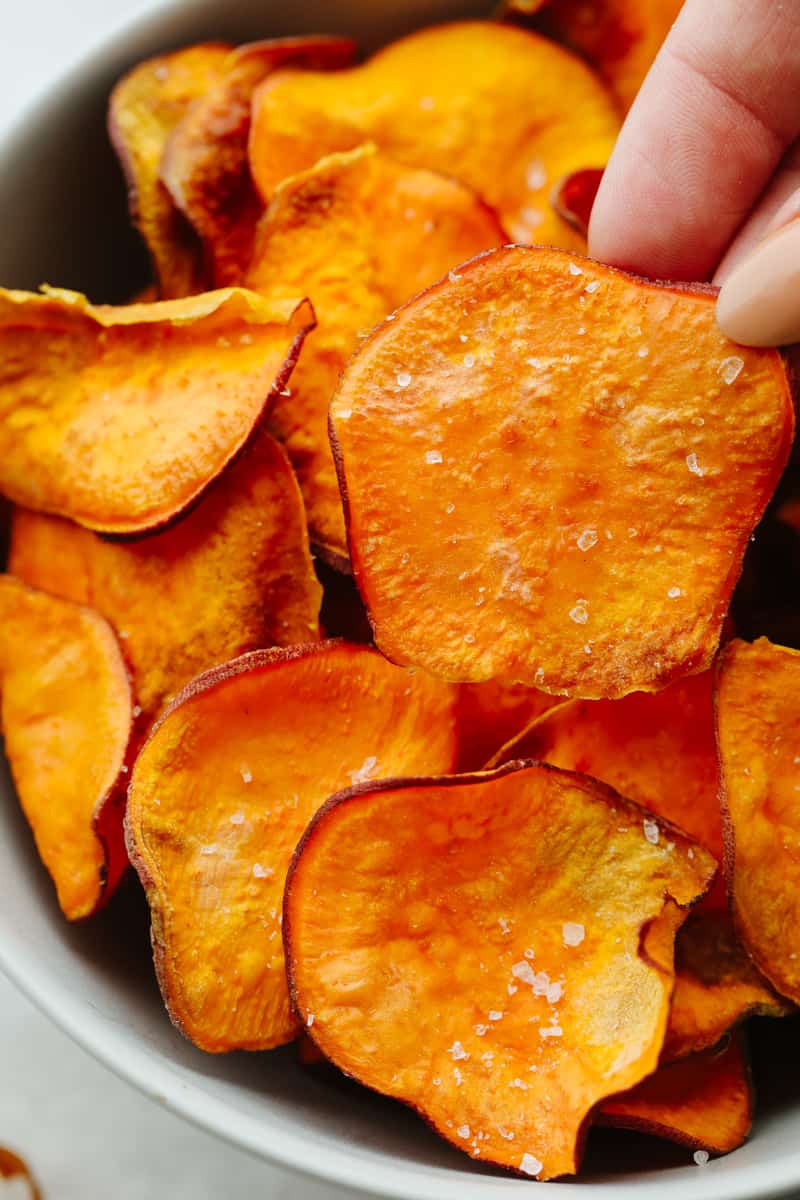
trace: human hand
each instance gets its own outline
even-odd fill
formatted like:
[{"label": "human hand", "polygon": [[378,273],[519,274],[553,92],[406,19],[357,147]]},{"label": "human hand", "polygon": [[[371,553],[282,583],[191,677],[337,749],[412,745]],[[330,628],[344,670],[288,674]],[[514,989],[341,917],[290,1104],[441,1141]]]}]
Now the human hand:
[{"label": "human hand", "polygon": [[667,279],[712,281],[723,285],[716,311],[721,328],[730,337],[746,344],[773,345],[800,340],[800,0],[688,0],[648,75],[626,121],[599,190],[590,222],[589,249],[593,257],[647,276]]}]

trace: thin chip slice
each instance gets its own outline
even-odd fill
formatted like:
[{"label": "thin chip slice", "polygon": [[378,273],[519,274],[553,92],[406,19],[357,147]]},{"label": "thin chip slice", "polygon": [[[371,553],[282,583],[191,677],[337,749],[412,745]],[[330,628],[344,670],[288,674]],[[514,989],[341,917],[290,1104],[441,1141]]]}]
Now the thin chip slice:
[{"label": "thin chip slice", "polygon": [[226,62],[231,48],[223,43],[211,42],[190,47],[141,62],[118,82],[111,94],[108,116],[109,133],[124,171],[129,191],[131,214],[150,252],[162,299],[179,298],[205,289],[198,241],[182,214],[177,210],[159,177],[160,164],[169,133],[176,126],[191,102],[209,88]]},{"label": "thin chip slice", "polygon": [[340,568],[348,563],[342,508],[328,434],[328,405],[347,360],[363,338],[391,310],[479,251],[500,245],[507,239],[494,214],[465,187],[430,171],[400,166],[368,145],[345,154],[332,155],[279,187],[262,223],[246,285],[279,303],[296,294],[310,297],[319,324],[306,342],[289,388],[277,400],[269,415],[270,427],[286,445],[304,495],[312,540],[326,559]]},{"label": "thin chip slice", "polygon": [[382,776],[451,768],[455,751],[454,690],[420,673],[411,675],[390,665],[375,650],[339,641],[281,650],[254,652],[206,674],[187,687],[162,718],[137,760],[128,799],[127,832],[130,855],[148,894],[155,960],[164,999],[174,1022],[195,1044],[208,1051],[269,1048],[291,1040],[298,1030],[287,992],[281,931],[284,881],[295,846],[309,820],[328,795],[351,782]]},{"label": "thin chip slice", "polygon": [[539,764],[516,762],[489,774],[363,784],[332,798],[314,818],[296,854],[287,883],[284,928],[292,998],[308,1031],[326,1056],[350,1076],[415,1108],[445,1137],[474,1157],[543,1178],[574,1173],[578,1167],[585,1126],[597,1102],[638,1082],[657,1066],[672,988],[672,940],[688,906],[705,890],[715,870],[711,856],[673,829],[656,846],[642,834],[643,811],[596,781]]},{"label": "thin chip slice", "polygon": [[0,1145],[0,1178],[8,1180],[21,1179],[25,1182],[31,1200],[43,1200],[43,1195],[27,1163],[18,1155]]},{"label": "thin chip slice", "polygon": [[662,1060],[668,1062],[714,1046],[734,1027],[750,1016],[786,1016],[793,1010],[773,990],[757,969],[737,938],[730,915],[723,911],[711,912],[693,912],[680,930],[675,943],[675,968],[676,978]]},{"label": "thin chip slice", "polygon": [[27,507],[68,517],[89,528],[112,533],[131,533],[161,527],[195,501],[247,441],[275,394],[284,387],[314,317],[307,302],[275,303],[243,290],[229,289],[184,300],[116,307],[93,306],[77,293],[53,290],[44,295],[13,291],[0,291],[0,492]]},{"label": "thin chip slice", "polygon": [[750,1131],[753,1114],[753,1098],[748,1063],[742,1035],[738,1032],[729,1038],[721,1051],[693,1055],[679,1062],[663,1066],[632,1090],[602,1103],[597,1123],[636,1130],[715,1154],[726,1154],[741,1145]]},{"label": "thin chip slice", "polygon": [[164,531],[133,541],[113,542],[62,519],[18,508],[13,519],[9,570],[34,587],[92,606],[109,620],[121,638],[132,673],[137,701],[147,719],[156,715],[166,700],[202,671],[252,649],[311,641],[319,636],[320,587],[311,562],[302,501],[284,450],[268,434],[261,432],[246,450],[213,484],[194,508]]},{"label": "thin chip slice", "polygon": [[678,677],[704,670],[712,661],[747,542],[778,481],[792,441],[794,414],[785,368],[777,351],[750,350],[725,340],[715,323],[713,291],[685,285],[659,285],[551,248],[508,247],[475,259],[401,309],[392,323],[382,325],[351,360],[331,406],[331,431],[345,505],[352,565],[381,650],[394,662],[421,665],[451,680],[474,682],[505,675],[551,693],[598,699],[660,689]]},{"label": "thin chip slice", "polygon": [[683,0],[551,0],[544,4],[522,0],[510,0],[510,10],[533,11],[542,8],[539,27],[550,35],[556,37],[581,54],[597,69],[617,97],[623,113],[629,109],[657,53],[681,9]]},{"label": "thin chip slice", "polygon": [[718,666],[717,730],[722,779],[721,795],[727,833],[725,864],[730,900],[737,931],[759,969],[782,995],[800,1004],[800,716],[800,652],[776,645],[763,638],[750,645],[736,639],[724,650]]},{"label": "thin chip slice", "polygon": [[273,75],[255,93],[250,145],[251,168],[263,198],[269,199],[282,179],[311,166],[324,154],[351,149],[370,138],[400,162],[444,172],[469,185],[493,207],[513,239],[583,248],[583,239],[553,211],[548,195],[555,181],[581,168],[605,166],[618,132],[619,121],[612,98],[585,65],[558,46],[525,30],[478,21],[454,23],[421,30],[381,50],[367,64],[334,74],[288,71]]},{"label": "thin chip slice", "polygon": [[[550,696],[533,688],[505,679],[497,679],[478,684],[462,684],[459,689],[458,718],[459,746],[458,771],[474,771],[485,767],[501,748],[557,702]],[[513,758],[538,757],[535,753],[520,752]],[[511,755],[501,761],[509,761]]]},{"label": "thin chip slice", "polygon": [[214,81],[194,100],[169,137],[161,164],[161,178],[177,207],[191,223],[202,241],[208,275],[214,286],[221,287],[240,283],[251,256],[256,224],[263,206],[251,178],[247,153],[253,89],[276,70],[292,64],[322,70],[350,65],[355,55],[355,45],[350,39],[331,36],[313,36],[268,40],[237,47],[227,57]]},{"label": "thin chip slice", "polygon": [[[594,776],[648,809],[677,825],[707,848],[720,863],[723,856],[722,826],[717,792],[718,776],[712,693],[713,675],[710,671],[678,681],[656,694],[637,692],[615,701],[569,701],[545,713],[503,748],[490,766],[522,757],[544,760],[556,766]],[[722,882],[712,893],[716,908],[727,906]]]},{"label": "thin chip slice", "polygon": [[121,832],[127,768],[126,758],[133,726],[133,700],[125,665],[113,631],[103,618],[91,610],[29,588],[8,574],[0,577],[0,686],[2,690],[2,733],[19,800],[33,832],[40,858],[52,877],[62,911],[70,921],[90,916],[111,895],[128,864]]}]

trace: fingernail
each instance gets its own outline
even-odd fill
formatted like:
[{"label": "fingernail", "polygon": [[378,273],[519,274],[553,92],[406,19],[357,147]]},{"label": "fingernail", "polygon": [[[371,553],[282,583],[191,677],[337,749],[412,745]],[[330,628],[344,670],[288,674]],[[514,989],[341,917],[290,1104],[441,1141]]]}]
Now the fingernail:
[{"label": "fingernail", "polygon": [[724,334],[736,342],[751,346],[778,346],[800,341],[800,219],[796,219],[768,236],[751,251],[732,271],[723,284],[717,301],[716,314],[718,324]]}]

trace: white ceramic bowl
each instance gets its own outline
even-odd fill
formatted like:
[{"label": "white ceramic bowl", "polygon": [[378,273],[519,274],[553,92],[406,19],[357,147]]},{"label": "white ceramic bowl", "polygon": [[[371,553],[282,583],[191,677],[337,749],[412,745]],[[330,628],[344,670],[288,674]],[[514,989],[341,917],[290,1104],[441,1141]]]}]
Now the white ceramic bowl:
[{"label": "white ceramic bowl", "polygon": [[[270,1160],[365,1191],[412,1200],[507,1200],[512,1196],[579,1193],[584,1200],[628,1196],[643,1200],[752,1200],[800,1191],[800,1040],[795,1023],[759,1030],[759,1040],[766,1045],[758,1120],[751,1141],[736,1153],[698,1169],[688,1152],[628,1134],[605,1133],[590,1140],[587,1168],[578,1183],[536,1185],[482,1169],[441,1141],[408,1110],[344,1082],[315,1076],[297,1065],[292,1048],[261,1055],[205,1056],[182,1039],[167,1020],[152,974],[144,904],[134,880],[117,899],[109,912],[81,928],[70,928],[58,914],[51,885],[36,857],[4,766],[0,770],[0,965],[47,1014],[91,1053],[161,1103],[236,1144]],[[308,0],[290,5],[274,0],[185,0],[165,6],[152,18],[133,26],[53,87],[48,97],[26,116],[0,150],[0,283],[33,288],[44,280],[86,291],[95,299],[121,300],[143,279],[146,268],[140,246],[128,228],[121,179],[104,134],[105,101],[110,86],[126,67],[150,53],[201,38],[221,35],[236,40],[306,31],[351,33],[368,49],[417,25],[454,16],[480,14],[488,6],[480,0]]]}]

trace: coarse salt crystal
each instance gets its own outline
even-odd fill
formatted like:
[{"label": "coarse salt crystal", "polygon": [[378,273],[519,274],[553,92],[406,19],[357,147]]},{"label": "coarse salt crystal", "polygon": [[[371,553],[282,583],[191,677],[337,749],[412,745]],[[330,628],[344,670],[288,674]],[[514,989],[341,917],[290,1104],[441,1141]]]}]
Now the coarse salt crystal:
[{"label": "coarse salt crystal", "polygon": [[515,1088],[523,1091],[528,1090],[528,1085],[516,1076],[509,1085],[511,1088]]},{"label": "coarse salt crystal", "polygon": [[511,927],[510,923],[505,917],[501,917],[497,919],[502,932],[505,936],[510,933]]},{"label": "coarse salt crystal", "polygon": [[703,469],[699,466],[696,453],[692,452],[687,454],[685,460],[687,468],[691,473],[701,478],[704,474]]},{"label": "coarse salt crystal", "polygon": [[534,972],[530,965],[527,961],[520,961],[513,964],[511,968],[512,975],[523,982],[528,984],[533,985],[536,977]]},{"label": "coarse salt crystal", "polygon": [[598,536],[596,529],[588,528],[581,533],[577,540],[577,546],[581,551],[586,552],[597,544]]},{"label": "coarse salt crystal", "polygon": [[457,1127],[456,1133],[459,1137],[463,1139],[468,1139],[470,1136],[470,1126],[466,1124]]},{"label": "coarse salt crystal", "polygon": [[534,959],[535,955],[534,950],[529,947],[524,950],[524,957],[530,960]]},{"label": "coarse salt crystal", "polygon": [[472,1027],[479,1038],[483,1036],[488,1032],[489,1026],[482,1024],[478,1024]]},{"label": "coarse salt crystal", "polygon": [[425,462],[430,465],[439,464],[443,461],[441,452],[437,450],[430,450],[425,453]]},{"label": "coarse salt crystal", "polygon": [[377,765],[378,761],[375,756],[368,756],[357,770],[350,772],[350,776],[351,784],[355,785],[367,781],[371,776]]},{"label": "coarse salt crystal", "polygon": [[574,276],[582,276],[584,273],[581,267],[574,263],[570,261],[568,268],[570,274]]},{"label": "coarse salt crystal", "polygon": [[496,1010],[490,1010],[488,1014],[489,1021],[495,1022],[499,1021],[503,1018],[504,1014],[502,1011]]},{"label": "coarse salt crystal", "polygon": [[579,945],[585,938],[585,928],[583,924],[574,922],[565,922],[562,926],[562,933],[564,945],[568,947],[574,947]]},{"label": "coarse salt crystal", "polygon": [[499,1133],[504,1139],[509,1140],[514,1140],[514,1135],[513,1131],[508,1130],[502,1126],[498,1124],[497,1128]]},{"label": "coarse salt crystal", "polygon": [[240,811],[239,811],[231,815],[230,819],[230,823],[234,825],[240,825],[244,823],[244,814]]},{"label": "coarse salt crystal", "polygon": [[411,382],[411,375],[407,372],[399,372],[396,376],[396,383],[399,388],[405,388],[409,386]]},{"label": "coarse salt crystal", "polygon": [[588,620],[588,609],[585,601],[578,601],[570,611],[569,616],[572,621],[577,624],[586,624]]},{"label": "coarse salt crystal", "polygon": [[510,997],[516,994],[518,990],[518,988],[516,984],[509,983],[507,986],[507,992]]},{"label": "coarse salt crystal", "polygon": [[693,1157],[694,1162],[699,1166],[706,1165],[709,1161],[710,1156],[708,1152],[704,1150],[698,1150],[694,1152]]},{"label": "coarse salt crystal", "polygon": [[142,708],[137,703],[132,710],[132,714],[134,718],[138,718],[142,712]]},{"label": "coarse salt crystal", "polygon": [[252,869],[252,873],[255,878],[267,878],[272,876],[273,872],[271,868],[265,868],[259,863],[255,863]]},{"label": "coarse salt crystal", "polygon": [[544,1039],[561,1037],[563,1033],[562,1027],[554,1020],[552,1025],[547,1027],[543,1027],[539,1029],[539,1034],[540,1038]]},{"label": "coarse salt crystal", "polygon": [[315,1018],[313,1013],[308,1013],[306,1020],[306,1025],[310,1028],[314,1023]]},{"label": "coarse salt crystal", "polygon": [[253,776],[250,770],[247,766],[243,764],[240,768],[240,772],[242,780],[246,784],[252,783]]},{"label": "coarse salt crystal", "polygon": [[469,1054],[465,1050],[460,1041],[455,1041],[449,1050],[451,1057],[454,1061],[465,1060],[469,1058]]},{"label": "coarse salt crystal", "polygon": [[541,189],[547,183],[547,174],[541,161],[537,159],[532,161],[529,165],[526,172],[526,182],[529,189],[533,191]]},{"label": "coarse salt crystal", "polygon": [[744,362],[742,358],[738,356],[731,356],[724,359],[721,363],[718,372],[722,379],[726,385],[732,385],[736,380],[740,374],[744,366]]},{"label": "coarse salt crystal", "polygon": [[542,1170],[543,1164],[535,1155],[525,1152],[522,1157],[519,1164],[519,1170],[528,1175],[533,1176],[537,1176]]},{"label": "coarse salt crystal", "polygon": [[474,354],[469,353],[464,356],[463,361],[464,366],[468,369],[470,369],[475,366],[476,359]]},{"label": "coarse salt crystal", "polygon": [[452,270],[448,272],[448,277],[451,282],[458,282],[463,276]]},{"label": "coarse salt crystal", "polygon": [[352,408],[343,408],[345,409],[340,409],[336,415],[338,419],[343,420],[349,420],[352,415]]},{"label": "coarse salt crystal", "polygon": [[657,845],[659,841],[660,833],[659,825],[654,821],[648,818],[644,818],[643,823],[643,830],[645,838],[651,845]]},{"label": "coarse salt crystal", "polygon": [[461,1086],[463,1082],[463,1077],[462,1073],[458,1067],[453,1068],[453,1075],[456,1086]]},{"label": "coarse salt crystal", "polygon": [[682,594],[681,588],[676,586],[672,586],[668,591],[668,597],[674,599],[680,597]]},{"label": "coarse salt crystal", "polygon": [[584,289],[586,293],[590,294],[594,294],[599,290],[600,286],[600,282],[595,280],[588,283]]}]

